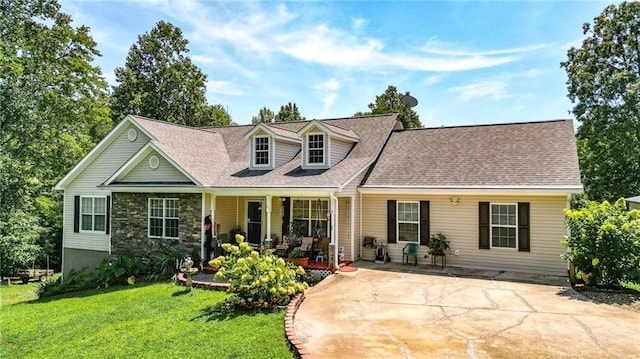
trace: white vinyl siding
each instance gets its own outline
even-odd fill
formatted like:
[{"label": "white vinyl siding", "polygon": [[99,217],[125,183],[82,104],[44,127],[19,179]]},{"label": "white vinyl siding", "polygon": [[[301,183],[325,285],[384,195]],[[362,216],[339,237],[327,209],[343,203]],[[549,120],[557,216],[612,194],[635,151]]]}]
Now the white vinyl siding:
[{"label": "white vinyl siding", "polygon": [[330,142],[330,166],[332,167],[344,159],[345,159],[349,152],[353,146],[353,143],[336,139],[331,137]]},{"label": "white vinyl siding", "polygon": [[[450,240],[452,252],[458,250],[460,255],[447,254],[447,262],[449,266],[496,270],[502,270],[540,274],[567,275],[567,263],[559,256],[567,250],[559,242],[566,233],[563,210],[566,206],[566,196],[497,196],[460,195],[456,192],[455,197],[459,197],[459,205],[453,206],[449,199],[455,195],[386,195],[362,194],[362,230],[360,242],[364,236],[372,236],[386,243],[387,231],[387,200],[410,201],[430,200],[430,234],[442,233]],[[511,250],[480,250],[478,243],[478,202],[506,203],[530,202],[530,253]],[[402,262],[403,242],[387,245],[392,262]],[[420,245],[418,255],[419,263],[431,265],[431,258],[423,258],[428,252],[426,246]],[[373,249],[363,248],[363,259],[373,259]]]},{"label": "white vinyl siding", "polygon": [[173,198],[149,198],[148,203],[148,236],[154,238],[166,238],[177,239],[178,237],[179,219],[179,199]]},{"label": "white vinyl siding", "polygon": [[517,204],[492,203],[490,206],[490,213],[491,223],[490,228],[491,248],[502,248],[517,249],[517,234],[518,230],[517,223]]},{"label": "white vinyl siding", "polygon": [[110,235],[103,233],[95,233],[90,235],[82,232],[74,233],[74,196],[105,196],[110,195],[109,191],[97,189],[103,183],[140,149],[149,141],[143,132],[139,130],[136,140],[132,142],[127,137],[127,132],[131,125],[126,125],[110,145],[106,146],[103,152],[96,157],[92,163],[88,163],[84,170],[75,177],[66,187],[64,193],[64,220],[63,229],[64,233],[63,246],[69,248],[109,252]]},{"label": "white vinyl siding", "polygon": [[[183,183],[191,183],[191,181],[179,170],[166,160],[160,155],[153,151],[142,160],[121,179],[115,182],[130,183],[166,183],[170,182]],[[152,169],[149,165],[149,158],[152,156],[156,156],[160,162],[156,169]]]},{"label": "white vinyl siding", "polygon": [[300,144],[287,142],[283,141],[279,141],[275,140],[274,142],[275,158],[275,167],[278,167],[290,161],[300,152],[301,146]]},{"label": "white vinyl siding", "polygon": [[81,196],[80,201],[80,231],[85,232],[93,232],[104,233],[106,226],[106,196]]}]

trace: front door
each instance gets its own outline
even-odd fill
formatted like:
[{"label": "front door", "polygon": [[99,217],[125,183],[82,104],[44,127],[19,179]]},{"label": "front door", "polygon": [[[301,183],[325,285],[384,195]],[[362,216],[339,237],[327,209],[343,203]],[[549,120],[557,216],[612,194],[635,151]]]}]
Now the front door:
[{"label": "front door", "polygon": [[262,216],[262,201],[247,201],[247,213],[248,217],[247,226],[247,241],[251,244],[259,246],[261,242]]}]

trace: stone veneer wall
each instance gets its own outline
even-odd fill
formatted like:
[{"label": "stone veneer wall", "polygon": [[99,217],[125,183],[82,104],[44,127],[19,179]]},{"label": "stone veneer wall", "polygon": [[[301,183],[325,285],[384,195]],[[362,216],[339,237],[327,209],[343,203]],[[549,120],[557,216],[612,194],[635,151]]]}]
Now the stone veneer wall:
[{"label": "stone veneer wall", "polygon": [[[113,255],[118,255],[130,251],[143,258],[148,258],[149,254],[156,250],[161,242],[165,244],[176,244],[183,249],[185,255],[191,254],[194,249],[200,254],[201,243],[202,203],[201,194],[131,193],[117,192],[112,194],[111,231],[111,246]],[[148,202],[148,198],[179,198],[179,239],[148,238]]]}]

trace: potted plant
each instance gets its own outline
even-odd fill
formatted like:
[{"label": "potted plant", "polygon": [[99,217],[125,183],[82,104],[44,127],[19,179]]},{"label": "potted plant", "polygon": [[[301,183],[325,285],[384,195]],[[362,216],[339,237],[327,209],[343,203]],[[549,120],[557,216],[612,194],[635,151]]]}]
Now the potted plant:
[{"label": "potted plant", "polygon": [[289,259],[291,263],[304,267],[308,265],[308,262],[309,258],[305,257],[304,253],[300,247],[294,247],[288,254]]},{"label": "potted plant", "polygon": [[427,243],[427,247],[429,248],[429,253],[432,255],[441,255],[445,254],[445,252],[449,250],[450,244],[445,235],[441,233],[437,233],[432,235]]}]

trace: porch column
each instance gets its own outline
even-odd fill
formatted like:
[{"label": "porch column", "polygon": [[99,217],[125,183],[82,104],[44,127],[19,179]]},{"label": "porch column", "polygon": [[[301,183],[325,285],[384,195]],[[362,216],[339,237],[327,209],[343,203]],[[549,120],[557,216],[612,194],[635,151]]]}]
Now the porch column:
[{"label": "porch column", "polygon": [[348,215],[350,215],[350,224],[351,248],[351,261],[355,261],[355,247],[356,249],[355,242],[355,207],[354,209],[355,203],[355,196],[349,196],[348,199],[347,205],[348,211]]},{"label": "porch column", "polygon": [[[206,235],[205,233],[206,231],[204,221],[206,215],[205,214],[206,192],[203,191],[201,195],[201,217],[200,221],[201,225],[201,251],[200,258],[204,259],[205,258],[205,240]],[[205,262],[204,260],[202,261]]]},{"label": "porch column", "polygon": [[338,221],[339,214],[338,211],[338,199],[333,192],[330,195],[330,220],[332,228],[331,233],[332,231],[332,237],[331,241],[334,245],[334,265],[339,269],[339,254]]},{"label": "porch column", "polygon": [[[266,199],[266,218],[267,216],[266,222],[267,220],[266,237],[265,242],[271,242],[271,224],[272,202],[272,196],[267,194]],[[270,248],[271,244],[272,243],[268,243],[268,246],[266,243],[265,245]]]},{"label": "porch column", "polygon": [[[215,217],[216,203],[216,195],[212,192],[210,195],[210,209],[209,207],[210,212],[212,227],[212,235],[215,240],[215,243],[217,243],[217,237],[218,233],[216,233],[216,221]],[[215,250],[217,253],[217,248]],[[213,242],[212,240],[212,244],[213,246]]]}]

